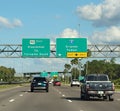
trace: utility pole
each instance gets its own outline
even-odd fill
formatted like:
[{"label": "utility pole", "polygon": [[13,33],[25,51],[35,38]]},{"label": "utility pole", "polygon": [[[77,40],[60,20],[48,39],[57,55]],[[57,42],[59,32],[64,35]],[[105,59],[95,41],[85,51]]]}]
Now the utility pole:
[{"label": "utility pole", "polygon": [[78,24],[79,30],[78,29],[79,36],[80,38],[80,24]]}]

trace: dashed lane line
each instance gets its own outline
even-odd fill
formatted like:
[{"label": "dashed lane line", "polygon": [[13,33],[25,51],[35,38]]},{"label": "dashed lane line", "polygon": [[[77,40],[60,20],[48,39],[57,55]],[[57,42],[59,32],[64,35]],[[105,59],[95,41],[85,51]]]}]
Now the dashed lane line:
[{"label": "dashed lane line", "polygon": [[64,93],[62,96],[65,97]]},{"label": "dashed lane line", "polygon": [[61,92],[58,93],[61,94]]},{"label": "dashed lane line", "polygon": [[71,103],[73,101],[70,100],[66,100]]},{"label": "dashed lane line", "polygon": [[10,99],[9,102],[14,102],[16,100],[14,99]]},{"label": "dashed lane line", "polygon": [[24,95],[22,94],[18,95],[22,97]]},{"label": "dashed lane line", "polygon": [[[10,99],[9,101],[10,103],[15,101],[15,99]],[[18,95],[21,97],[24,95],[22,94]]]}]

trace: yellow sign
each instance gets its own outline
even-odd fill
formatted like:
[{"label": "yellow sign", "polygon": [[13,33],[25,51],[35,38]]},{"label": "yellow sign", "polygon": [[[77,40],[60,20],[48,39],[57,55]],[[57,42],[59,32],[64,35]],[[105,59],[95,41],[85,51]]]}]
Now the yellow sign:
[{"label": "yellow sign", "polygon": [[87,52],[67,52],[67,57],[72,58],[78,58],[87,57]]}]

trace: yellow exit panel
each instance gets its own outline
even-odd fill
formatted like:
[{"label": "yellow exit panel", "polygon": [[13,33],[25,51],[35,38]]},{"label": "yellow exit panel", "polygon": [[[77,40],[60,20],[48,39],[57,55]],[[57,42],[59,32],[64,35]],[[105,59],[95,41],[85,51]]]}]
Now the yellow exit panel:
[{"label": "yellow exit panel", "polygon": [[87,57],[87,52],[67,52],[67,57],[70,58],[83,58]]}]

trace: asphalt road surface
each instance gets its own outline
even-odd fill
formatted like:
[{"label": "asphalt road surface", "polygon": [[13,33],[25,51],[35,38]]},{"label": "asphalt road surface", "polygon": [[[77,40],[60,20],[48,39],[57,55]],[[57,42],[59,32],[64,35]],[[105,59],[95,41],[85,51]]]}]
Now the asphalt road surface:
[{"label": "asphalt road surface", "polygon": [[88,101],[84,101],[80,99],[80,89],[79,87],[61,86],[54,86],[50,85],[48,94],[46,91],[40,91],[30,92],[30,87],[28,86],[11,89],[4,91],[0,91],[0,111],[120,111],[120,93],[115,93],[114,96],[114,101],[104,101],[101,99],[99,99],[95,98]]}]

